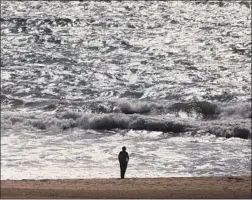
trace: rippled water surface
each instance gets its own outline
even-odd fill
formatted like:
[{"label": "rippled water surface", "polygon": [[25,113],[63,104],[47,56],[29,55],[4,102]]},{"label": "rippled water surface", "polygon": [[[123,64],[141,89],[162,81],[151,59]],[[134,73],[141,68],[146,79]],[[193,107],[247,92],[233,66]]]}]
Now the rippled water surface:
[{"label": "rippled water surface", "polygon": [[49,178],[107,178],[120,176],[117,155],[124,144],[131,157],[126,177],[211,176],[248,174],[251,168],[251,5],[239,2],[209,3],[200,3],[179,1],[157,2],[132,1],[116,2],[70,2],[64,3],[59,1],[45,2],[25,1],[21,2],[5,1],[1,3],[1,155],[2,179]]}]

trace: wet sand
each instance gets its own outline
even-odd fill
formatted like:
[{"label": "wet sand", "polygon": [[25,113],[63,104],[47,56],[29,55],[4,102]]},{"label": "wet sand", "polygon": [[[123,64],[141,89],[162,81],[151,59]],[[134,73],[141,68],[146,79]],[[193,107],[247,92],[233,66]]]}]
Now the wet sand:
[{"label": "wet sand", "polygon": [[160,199],[165,198],[188,198],[192,199],[199,198],[203,199],[208,198],[251,198],[251,176],[243,176],[241,177],[191,177],[187,178],[183,177],[165,178],[143,178],[115,179],[73,179],[51,180],[7,180],[1,181],[1,198],[90,198],[119,198],[145,198],[143,199],[152,198]]}]

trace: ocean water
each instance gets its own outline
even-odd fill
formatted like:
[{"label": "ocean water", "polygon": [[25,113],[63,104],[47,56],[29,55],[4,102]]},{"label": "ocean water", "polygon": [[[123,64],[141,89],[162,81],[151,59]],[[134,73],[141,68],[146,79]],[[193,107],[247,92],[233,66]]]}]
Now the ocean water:
[{"label": "ocean water", "polygon": [[238,1],[219,3],[198,3],[187,1],[148,2],[125,1],[119,2],[73,1],[69,2],[53,1],[19,1],[2,1],[1,6],[1,179],[100,178],[119,178],[119,166],[117,157],[122,146],[126,146],[130,157],[126,177],[216,176],[243,175],[251,172],[251,12],[251,6]]}]

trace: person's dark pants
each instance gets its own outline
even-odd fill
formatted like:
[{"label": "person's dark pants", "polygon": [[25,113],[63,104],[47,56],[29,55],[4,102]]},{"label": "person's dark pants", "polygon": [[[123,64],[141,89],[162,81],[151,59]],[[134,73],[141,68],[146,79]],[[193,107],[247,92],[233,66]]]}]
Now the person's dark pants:
[{"label": "person's dark pants", "polygon": [[122,180],[124,178],[127,167],[127,163],[120,163],[121,176]]}]

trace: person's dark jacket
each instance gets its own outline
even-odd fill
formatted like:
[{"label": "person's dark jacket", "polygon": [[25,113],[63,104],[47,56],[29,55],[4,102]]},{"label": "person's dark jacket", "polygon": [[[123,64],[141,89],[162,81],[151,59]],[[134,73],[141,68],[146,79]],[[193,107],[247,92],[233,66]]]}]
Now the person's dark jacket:
[{"label": "person's dark jacket", "polygon": [[118,156],[118,159],[120,163],[124,163],[124,164],[128,163],[129,159],[129,156],[127,152],[125,151],[121,151]]}]

